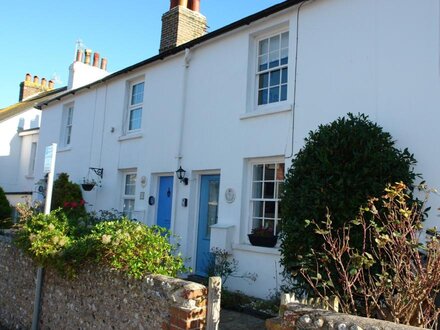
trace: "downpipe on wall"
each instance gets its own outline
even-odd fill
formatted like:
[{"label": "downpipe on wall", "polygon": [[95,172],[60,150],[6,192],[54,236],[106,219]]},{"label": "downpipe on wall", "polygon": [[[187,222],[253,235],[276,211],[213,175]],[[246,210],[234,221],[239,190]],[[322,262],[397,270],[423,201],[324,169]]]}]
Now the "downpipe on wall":
[{"label": "downpipe on wall", "polygon": [[291,133],[291,150],[290,155],[285,155],[285,159],[293,158],[294,148],[294,142],[295,120],[296,105],[297,95],[297,87],[298,65],[298,58],[299,50],[298,52],[299,44],[299,30],[300,12],[303,5],[307,3],[311,3],[316,0],[311,0],[309,1],[303,2],[298,6],[297,13],[296,23],[295,54],[294,79],[293,101],[292,110],[292,115],[291,122],[292,126]]},{"label": "downpipe on wall", "polygon": [[[182,80],[182,92],[181,103],[180,120],[179,137],[177,153],[177,170],[182,165],[182,161],[183,155],[182,156],[183,142],[186,113],[187,89],[188,71],[190,66],[191,56],[190,48],[186,48],[184,58],[184,68]],[[179,183],[175,173],[176,187],[173,200],[173,211],[172,231],[174,231],[177,217],[177,208],[178,204],[177,202],[177,198]]]}]

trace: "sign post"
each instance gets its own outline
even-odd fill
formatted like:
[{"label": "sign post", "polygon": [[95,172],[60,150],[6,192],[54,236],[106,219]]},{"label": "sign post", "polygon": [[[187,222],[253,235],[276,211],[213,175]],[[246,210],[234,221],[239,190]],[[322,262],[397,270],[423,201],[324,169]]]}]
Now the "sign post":
[{"label": "sign post", "polygon": [[[52,196],[54,176],[57,147],[57,144],[53,143],[52,145],[46,147],[45,151],[44,168],[44,173],[48,174],[47,190],[46,195],[44,214],[46,215],[50,214]],[[35,296],[33,315],[32,322],[32,330],[39,330],[40,309],[41,297],[41,293],[43,281],[44,272],[42,267],[38,267],[37,274]]]},{"label": "sign post", "polygon": [[52,196],[53,188],[54,175],[56,156],[57,148],[57,144],[53,143],[52,145],[46,147],[45,151],[44,168],[44,173],[48,174],[47,190],[46,195],[44,214],[49,214],[50,212]]}]

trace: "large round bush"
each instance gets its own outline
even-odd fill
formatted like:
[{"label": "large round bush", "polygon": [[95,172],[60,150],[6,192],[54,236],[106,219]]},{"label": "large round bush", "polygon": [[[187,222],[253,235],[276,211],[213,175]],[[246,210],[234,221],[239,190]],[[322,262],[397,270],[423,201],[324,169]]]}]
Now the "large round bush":
[{"label": "large round bush", "polygon": [[[322,235],[317,235],[311,226],[306,226],[306,220],[325,221],[328,211],[331,215],[334,228],[342,227],[345,222],[355,219],[361,206],[372,196],[381,196],[387,184],[401,181],[410,186],[415,178],[413,167],[416,162],[413,156],[407,149],[401,150],[397,149],[391,135],[363,114],[355,115],[349,114],[345,117],[340,118],[329,124],[320,126],[306,138],[305,145],[295,157],[286,177],[285,190],[282,199],[282,231],[281,242],[282,262],[286,272],[295,277],[296,271],[311,260],[307,257],[312,249],[319,250],[323,244]],[[360,233],[353,232],[351,236],[355,241]],[[297,283],[302,284],[301,277],[296,277]]]}]

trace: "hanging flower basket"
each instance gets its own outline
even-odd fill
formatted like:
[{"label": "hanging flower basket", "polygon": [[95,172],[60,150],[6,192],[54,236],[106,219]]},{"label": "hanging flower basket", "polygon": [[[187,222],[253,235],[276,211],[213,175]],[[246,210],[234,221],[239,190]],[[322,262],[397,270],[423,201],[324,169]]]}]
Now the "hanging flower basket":
[{"label": "hanging flower basket", "polygon": [[96,182],[97,181],[92,180],[88,180],[84,179],[82,184],[81,185],[82,189],[85,191],[89,191],[93,190],[94,186],[95,188]]}]

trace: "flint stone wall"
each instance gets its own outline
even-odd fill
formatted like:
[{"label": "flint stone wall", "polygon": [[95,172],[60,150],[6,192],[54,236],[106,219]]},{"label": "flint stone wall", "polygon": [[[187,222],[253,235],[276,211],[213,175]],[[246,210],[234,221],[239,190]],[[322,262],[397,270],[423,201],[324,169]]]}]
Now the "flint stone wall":
[{"label": "flint stone wall", "polygon": [[421,328],[402,325],[390,322],[367,318],[334,312],[315,308],[305,305],[297,303],[290,303],[286,305],[283,317],[269,320],[266,321],[266,328],[270,330],[329,330],[333,329],[338,330],[415,330]]},{"label": "flint stone wall", "polygon": [[[165,276],[153,275],[142,281],[130,279],[110,270],[93,266],[83,267],[75,279],[69,280],[62,278],[49,269],[45,271],[42,293],[41,312],[41,329],[176,329],[205,329],[207,288],[202,285]],[[10,239],[0,236],[0,329],[29,329],[31,325],[35,293],[36,265],[11,244]]]}]

